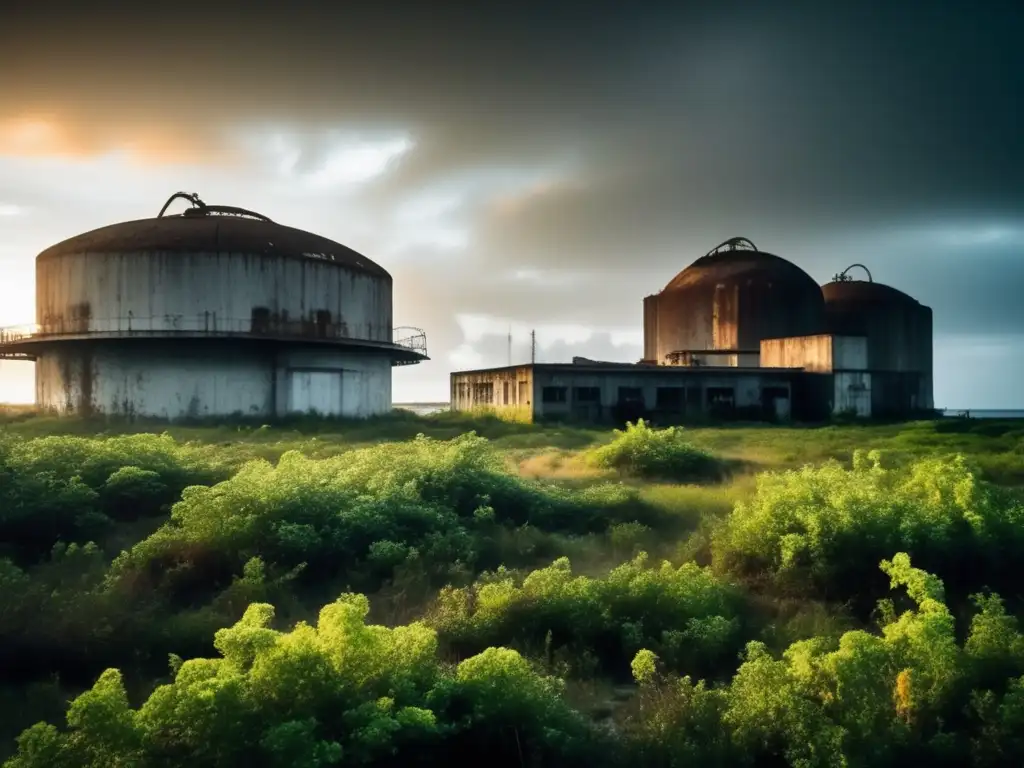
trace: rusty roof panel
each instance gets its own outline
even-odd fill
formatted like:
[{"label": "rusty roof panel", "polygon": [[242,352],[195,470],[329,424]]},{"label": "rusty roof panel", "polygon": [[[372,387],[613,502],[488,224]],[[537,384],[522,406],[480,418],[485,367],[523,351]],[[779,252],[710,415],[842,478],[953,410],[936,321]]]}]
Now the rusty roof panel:
[{"label": "rusty roof panel", "polygon": [[350,248],[321,236],[266,220],[236,216],[168,216],[117,223],[75,236],[44,250],[37,258],[41,260],[69,254],[94,253],[173,252],[210,253],[236,253],[329,261],[344,267],[391,280],[390,274],[381,266]]}]

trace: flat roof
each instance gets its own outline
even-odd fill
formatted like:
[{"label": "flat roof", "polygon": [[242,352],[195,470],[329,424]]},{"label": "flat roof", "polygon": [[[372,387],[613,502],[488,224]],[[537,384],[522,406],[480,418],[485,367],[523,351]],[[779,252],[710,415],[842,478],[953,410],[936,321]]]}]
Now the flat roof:
[{"label": "flat roof", "polygon": [[740,374],[788,373],[805,371],[803,367],[785,368],[781,367],[739,366],[668,366],[625,363],[596,363],[586,364],[564,363],[525,363],[525,364],[468,370],[452,371],[450,376],[508,372],[523,369],[536,369],[540,371],[561,372],[655,374],[686,374],[717,373]]}]

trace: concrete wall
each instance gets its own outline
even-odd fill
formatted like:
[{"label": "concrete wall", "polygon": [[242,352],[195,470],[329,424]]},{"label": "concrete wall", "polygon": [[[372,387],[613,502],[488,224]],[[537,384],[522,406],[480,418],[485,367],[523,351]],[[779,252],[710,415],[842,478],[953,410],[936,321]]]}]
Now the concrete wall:
[{"label": "concrete wall", "polygon": [[[567,365],[507,368],[451,374],[451,407],[454,412],[484,409],[522,419],[569,419],[583,421],[599,421],[611,418],[627,393],[623,389],[634,390],[639,397],[634,403],[640,409],[666,417],[698,416],[714,410],[709,389],[731,390],[731,408],[761,412],[765,408],[784,418],[789,415],[791,398],[790,373],[746,373],[666,366],[640,371],[635,370]],[[764,387],[772,387],[784,393],[776,407],[764,401],[761,393]],[[659,388],[665,397],[672,396],[679,399],[675,404],[659,399]],[[515,396],[521,386],[529,392],[529,397]],[[510,403],[503,401],[507,383]]]},{"label": "concrete wall", "polygon": [[760,362],[763,367],[774,368],[801,368],[810,372],[830,372],[833,368],[831,335],[815,335],[762,340]]},{"label": "concrete wall", "polygon": [[37,361],[36,380],[37,405],[64,414],[100,414],[173,418],[240,414],[249,415],[270,415],[273,404],[271,360],[255,352],[219,344],[188,347],[177,343],[158,350],[143,344],[124,345],[83,343],[62,345],[41,352]]},{"label": "concrete wall", "polygon": [[861,418],[866,418],[872,416],[872,374],[865,372],[845,372],[833,374],[834,393],[832,410],[833,414],[851,414]]},{"label": "concrete wall", "polygon": [[158,343],[104,341],[56,344],[40,352],[36,368],[36,396],[39,407],[63,414],[95,414],[156,417],[169,419],[240,415],[269,417],[288,413],[294,403],[313,405],[326,415],[362,417],[385,413],[391,410],[391,366],[388,357],[326,350],[274,350],[257,344],[232,344],[217,340],[207,342],[163,341]]},{"label": "concrete wall", "polygon": [[297,335],[317,333],[318,321],[329,336],[388,342],[392,339],[392,286],[390,278],[366,274],[329,261],[228,253],[189,253],[143,252],[139,253],[77,253],[37,259],[37,323],[50,333],[137,331],[212,331],[248,333],[252,328],[254,311],[263,315],[261,322]]},{"label": "concrete wall", "polygon": [[869,370],[868,347],[868,341],[865,337],[842,336],[832,335],[832,352],[833,370],[842,371],[862,371]]},{"label": "concrete wall", "polygon": [[286,348],[276,356],[276,412],[281,415],[296,412],[305,412],[311,406],[322,414],[356,418],[363,418],[389,412],[392,407],[392,381],[390,360],[385,356],[343,350]]},{"label": "concrete wall", "polygon": [[864,371],[868,369],[867,360],[867,340],[862,337],[844,337],[825,334],[820,335],[767,339],[761,342],[760,362],[763,367],[778,368],[803,368],[806,372],[827,373],[837,370],[851,370]]},{"label": "concrete wall", "polygon": [[455,372],[450,375],[450,407],[452,411],[490,411],[500,416],[520,421],[529,421],[533,418],[534,392],[534,379],[533,368],[528,365],[493,370],[476,373],[469,372],[465,373]]}]

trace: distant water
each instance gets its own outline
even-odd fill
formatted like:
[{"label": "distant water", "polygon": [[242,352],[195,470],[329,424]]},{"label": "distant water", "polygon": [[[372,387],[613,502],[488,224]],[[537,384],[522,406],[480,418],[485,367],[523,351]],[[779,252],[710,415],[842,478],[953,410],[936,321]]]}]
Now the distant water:
[{"label": "distant water", "polygon": [[963,415],[966,412],[971,418],[986,419],[1024,419],[1024,410],[1018,409],[943,409],[943,415],[954,417]]},{"label": "distant water", "polygon": [[408,410],[420,416],[426,416],[431,414],[449,410],[450,404],[446,402],[441,403],[394,403],[393,407],[397,409]]},{"label": "distant water", "polygon": [[[986,419],[1024,419],[1024,409],[944,409],[942,412],[944,416],[955,417],[962,415],[966,410],[971,418]],[[395,403],[394,408],[412,411],[418,415],[424,416],[448,410],[450,403]]]}]

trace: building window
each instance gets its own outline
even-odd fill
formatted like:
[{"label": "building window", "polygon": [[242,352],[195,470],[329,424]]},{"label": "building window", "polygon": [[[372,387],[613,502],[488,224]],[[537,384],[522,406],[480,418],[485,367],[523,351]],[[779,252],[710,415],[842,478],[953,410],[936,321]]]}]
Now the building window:
[{"label": "building window", "polygon": [[544,387],[542,390],[542,403],[565,403],[567,400],[567,387]]},{"label": "building window", "polygon": [[638,403],[642,404],[644,400],[642,388],[636,387],[618,387],[618,401],[620,404],[627,403]]},{"label": "building window", "polygon": [[600,387],[576,387],[574,390],[574,401],[577,403],[600,403]]},{"label": "building window", "polygon": [[518,384],[518,404],[525,405],[530,403],[529,382],[521,381]]},{"label": "building window", "polygon": [[656,408],[666,410],[678,410],[683,409],[685,388],[681,387],[658,387],[656,391]]},{"label": "building window", "polygon": [[724,407],[733,407],[735,400],[734,389],[723,387],[709,387],[707,390],[707,402],[709,406]]},{"label": "building window", "polygon": [[493,403],[494,387],[492,382],[485,383],[473,383],[473,400],[476,405]]},{"label": "building window", "polygon": [[503,382],[503,404],[507,406],[510,402],[509,395],[509,382]]}]

